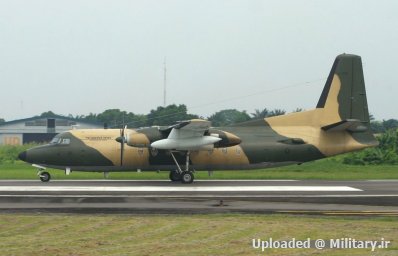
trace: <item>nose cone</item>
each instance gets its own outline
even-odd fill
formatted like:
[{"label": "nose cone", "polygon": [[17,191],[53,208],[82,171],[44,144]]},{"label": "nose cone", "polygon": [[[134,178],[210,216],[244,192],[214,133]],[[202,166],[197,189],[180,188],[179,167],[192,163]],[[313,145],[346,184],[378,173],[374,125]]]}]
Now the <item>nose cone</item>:
[{"label": "nose cone", "polygon": [[22,151],[24,152],[21,152],[18,156],[19,159],[23,161],[26,161],[26,154],[27,156],[26,151]]}]

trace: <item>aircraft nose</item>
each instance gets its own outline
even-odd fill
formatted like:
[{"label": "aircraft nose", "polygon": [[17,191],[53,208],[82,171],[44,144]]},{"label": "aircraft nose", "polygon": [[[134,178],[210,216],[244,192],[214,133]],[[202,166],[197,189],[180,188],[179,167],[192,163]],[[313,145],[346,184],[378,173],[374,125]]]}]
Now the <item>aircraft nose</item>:
[{"label": "aircraft nose", "polygon": [[26,161],[26,154],[27,156],[26,151],[22,151],[24,152],[21,152],[18,156],[19,159],[23,161]]}]

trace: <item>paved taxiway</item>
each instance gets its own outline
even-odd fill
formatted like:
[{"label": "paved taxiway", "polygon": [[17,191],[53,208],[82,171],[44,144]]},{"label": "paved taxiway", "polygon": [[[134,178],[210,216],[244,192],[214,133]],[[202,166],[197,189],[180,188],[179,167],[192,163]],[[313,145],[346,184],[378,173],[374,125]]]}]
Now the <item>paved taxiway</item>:
[{"label": "paved taxiway", "polygon": [[191,184],[173,183],[169,181],[84,180],[56,180],[46,183],[30,180],[2,180],[0,184],[0,212],[22,212],[26,211],[43,212],[105,213],[205,213],[238,212],[254,213],[265,212],[306,213],[361,215],[379,215],[398,216],[398,180],[337,181],[291,180],[198,180]]}]

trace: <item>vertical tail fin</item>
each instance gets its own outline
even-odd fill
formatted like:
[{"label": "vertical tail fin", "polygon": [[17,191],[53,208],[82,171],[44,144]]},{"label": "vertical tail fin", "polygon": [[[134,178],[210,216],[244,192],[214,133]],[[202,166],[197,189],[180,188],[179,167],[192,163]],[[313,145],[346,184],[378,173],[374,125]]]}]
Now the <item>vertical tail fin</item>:
[{"label": "vertical tail fin", "polygon": [[376,146],[378,143],[370,130],[369,117],[362,66],[361,59],[359,56],[347,54],[337,56],[318,102],[316,109],[281,116],[266,118],[265,120],[273,130],[279,134],[288,138],[297,138],[302,139],[305,143],[313,145],[325,156],[330,156],[338,154],[362,149],[368,147]]},{"label": "vertical tail fin", "polygon": [[369,123],[369,115],[366,94],[364,80],[361,57],[356,55],[348,54],[342,54],[337,56],[331,70],[317,105],[316,108],[331,108],[337,105],[330,101],[335,101],[334,97],[329,97],[332,92],[337,93],[338,112],[341,120],[347,120],[351,119],[358,120],[362,123]]}]

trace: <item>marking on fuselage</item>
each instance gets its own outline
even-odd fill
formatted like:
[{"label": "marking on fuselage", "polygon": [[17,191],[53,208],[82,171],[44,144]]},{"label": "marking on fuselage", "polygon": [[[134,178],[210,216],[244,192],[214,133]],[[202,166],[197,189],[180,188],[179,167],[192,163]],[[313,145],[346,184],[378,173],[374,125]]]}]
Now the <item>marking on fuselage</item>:
[{"label": "marking on fuselage", "polygon": [[130,187],[98,186],[0,186],[0,191],[19,192],[33,191],[40,192],[46,192],[50,191],[55,192],[61,192],[82,191],[86,192],[90,191],[95,192],[274,192],[272,191],[279,192],[297,191],[304,192],[320,192],[325,191],[329,192],[333,191],[335,192],[362,191],[364,190],[346,186],[216,186],[212,187],[198,186],[169,186],[165,187],[157,186],[136,186]]},{"label": "marking on fuselage", "polygon": [[92,141],[103,141],[112,140],[112,137],[110,136],[86,136],[85,139]]}]

